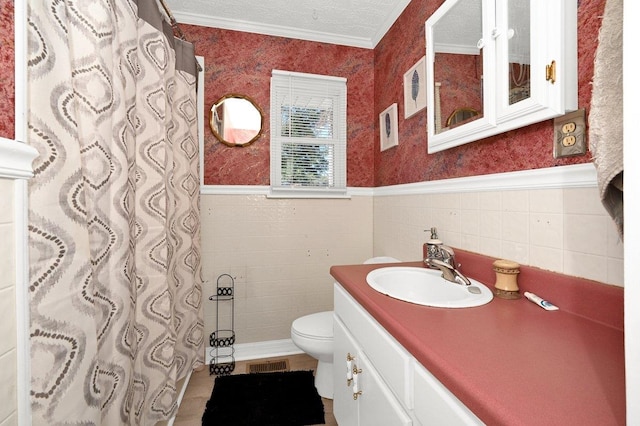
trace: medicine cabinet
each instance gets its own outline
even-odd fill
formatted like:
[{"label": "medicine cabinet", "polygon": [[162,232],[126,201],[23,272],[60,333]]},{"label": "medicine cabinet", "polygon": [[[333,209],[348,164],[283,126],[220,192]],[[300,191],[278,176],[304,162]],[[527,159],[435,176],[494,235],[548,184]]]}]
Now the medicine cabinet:
[{"label": "medicine cabinet", "polygon": [[[558,116],[577,109],[577,0],[446,0],[426,22],[426,61],[428,120],[428,152],[433,153]],[[473,111],[462,115],[460,111]]]}]

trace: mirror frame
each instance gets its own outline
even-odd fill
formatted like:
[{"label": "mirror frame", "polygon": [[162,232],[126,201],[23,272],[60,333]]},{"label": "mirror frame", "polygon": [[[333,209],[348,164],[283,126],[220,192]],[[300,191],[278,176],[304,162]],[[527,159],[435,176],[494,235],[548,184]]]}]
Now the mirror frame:
[{"label": "mirror frame", "polygon": [[[234,147],[245,147],[257,141],[262,135],[264,131],[264,113],[258,104],[250,97],[246,95],[237,93],[228,93],[219,98],[211,107],[210,112],[209,126],[212,132],[218,141],[227,146]],[[251,103],[260,115],[260,128],[255,136],[249,141],[241,143],[235,143],[227,141],[218,132],[213,123],[213,109],[225,100],[230,98],[243,99]]]}]

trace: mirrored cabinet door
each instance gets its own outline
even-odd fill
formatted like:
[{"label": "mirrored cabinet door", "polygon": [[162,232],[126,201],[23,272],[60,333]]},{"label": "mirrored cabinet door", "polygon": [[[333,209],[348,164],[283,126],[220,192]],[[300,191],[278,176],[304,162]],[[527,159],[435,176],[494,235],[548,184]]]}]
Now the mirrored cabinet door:
[{"label": "mirrored cabinet door", "polygon": [[575,0],[447,0],[426,22],[428,127],[428,152],[436,152],[561,115],[577,108],[577,5]]},{"label": "mirrored cabinet door", "polygon": [[428,134],[445,141],[456,140],[493,127],[495,120],[493,108],[486,109],[487,96],[491,97],[491,89],[494,85],[495,73],[486,70],[494,66],[494,49],[487,48],[486,41],[489,36],[486,29],[491,28],[494,14],[493,4],[474,0],[446,1],[432,16],[426,26],[428,44],[427,53],[427,104],[433,107],[428,108]]},{"label": "mirrored cabinet door", "polygon": [[434,112],[435,125],[435,132],[439,133],[450,130],[460,125],[483,118],[483,50],[481,44],[483,38],[482,29],[482,3],[474,0],[461,0],[453,5],[434,26],[432,34],[434,42],[433,71],[435,81],[434,92],[434,102],[439,103]]},{"label": "mirrored cabinet door", "polygon": [[565,1],[497,0],[496,4],[497,30],[499,34],[496,40],[497,79],[499,83],[497,94],[497,125],[503,124],[515,128],[564,114],[577,108],[577,11],[576,2]]},{"label": "mirrored cabinet door", "polygon": [[506,25],[504,29],[505,33],[504,41],[506,45],[507,58],[506,63],[507,82],[506,86],[508,90],[506,98],[501,102],[506,102],[507,105],[512,105],[530,98],[531,92],[531,46],[530,27],[531,15],[530,4],[529,0],[509,0],[501,5],[507,7],[505,12],[506,18],[504,21]]}]

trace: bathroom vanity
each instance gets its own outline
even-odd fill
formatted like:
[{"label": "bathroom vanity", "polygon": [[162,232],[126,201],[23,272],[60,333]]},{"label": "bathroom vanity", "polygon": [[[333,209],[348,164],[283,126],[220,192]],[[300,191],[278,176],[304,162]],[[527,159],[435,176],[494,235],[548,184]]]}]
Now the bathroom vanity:
[{"label": "bathroom vanity", "polygon": [[[623,332],[618,320],[622,307],[622,289],[577,278],[586,306],[597,302],[601,307],[595,318],[585,317],[575,303],[575,298],[558,290],[565,282],[555,274],[524,267],[521,289],[555,296],[553,302],[560,306],[560,311],[548,312],[525,299],[507,300],[497,298],[483,306],[459,309],[436,308],[416,305],[391,298],[372,289],[366,282],[367,272],[386,265],[350,265],[331,267],[331,273],[337,281],[334,286],[334,415],[341,426],[458,424],[523,425],[573,424],[592,425],[625,424],[624,360]],[[486,268],[470,264],[471,257],[463,255],[457,258],[470,268],[462,270],[471,277],[490,285],[491,259],[486,259],[487,273],[476,273]],[[575,289],[575,279],[569,279],[568,290]],[[395,265],[420,266],[421,261]],[[348,358],[353,379],[348,381]],[[554,290],[544,293],[545,285],[552,285]],[[610,322],[602,321],[598,315],[609,318]],[[527,283],[529,277],[538,284]]]},{"label": "bathroom vanity", "polygon": [[[334,287],[334,415],[340,425],[409,425],[416,424],[429,425],[444,424],[477,425],[483,423],[450,392],[359,305],[337,282]],[[355,379],[347,380],[347,360],[351,360],[349,371]],[[418,406],[414,405],[415,395],[419,396]]]}]

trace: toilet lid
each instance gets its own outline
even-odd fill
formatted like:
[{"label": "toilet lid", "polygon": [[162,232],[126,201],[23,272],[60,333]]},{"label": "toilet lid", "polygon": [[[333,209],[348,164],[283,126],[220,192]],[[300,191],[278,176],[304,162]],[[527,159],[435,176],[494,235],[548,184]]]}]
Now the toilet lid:
[{"label": "toilet lid", "polygon": [[328,311],[326,312],[321,312],[308,315],[296,319],[292,324],[292,330],[297,334],[305,337],[319,339],[333,339],[333,311]]}]

